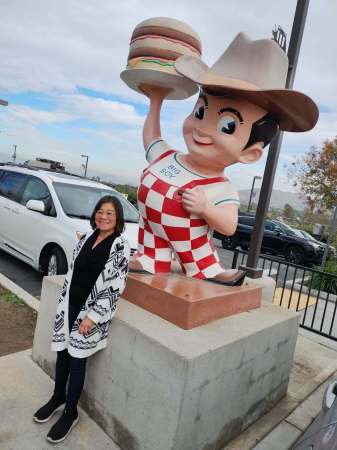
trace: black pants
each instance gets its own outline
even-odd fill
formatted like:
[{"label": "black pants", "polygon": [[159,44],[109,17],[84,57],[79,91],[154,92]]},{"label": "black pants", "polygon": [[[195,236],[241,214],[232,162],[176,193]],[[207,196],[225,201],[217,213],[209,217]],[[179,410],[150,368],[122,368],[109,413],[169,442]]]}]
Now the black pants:
[{"label": "black pants", "polygon": [[[67,348],[65,350],[57,352],[55,379],[55,385],[53,397],[59,400],[66,400],[66,410],[71,414],[75,414],[77,411],[77,405],[84,386],[86,367],[86,362],[87,358],[77,358],[69,355]],[[68,314],[69,320],[69,332],[70,332],[80,310],[79,307],[69,304],[69,310]],[[68,383],[68,390],[67,387],[67,381]]]}]

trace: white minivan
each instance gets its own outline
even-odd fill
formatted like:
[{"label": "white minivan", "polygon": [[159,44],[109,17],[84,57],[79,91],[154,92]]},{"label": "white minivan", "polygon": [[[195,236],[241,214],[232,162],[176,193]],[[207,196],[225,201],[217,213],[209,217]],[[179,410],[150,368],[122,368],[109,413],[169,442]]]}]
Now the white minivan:
[{"label": "white minivan", "polygon": [[97,202],[102,196],[109,195],[117,196],[123,205],[126,226],[125,235],[129,242],[133,253],[137,247],[138,225],[138,211],[123,195],[106,185],[73,175],[29,167],[7,164],[0,164],[0,248],[46,274],[51,275],[66,273],[72,256],[72,251],[80,235],[92,230],[89,219]]}]

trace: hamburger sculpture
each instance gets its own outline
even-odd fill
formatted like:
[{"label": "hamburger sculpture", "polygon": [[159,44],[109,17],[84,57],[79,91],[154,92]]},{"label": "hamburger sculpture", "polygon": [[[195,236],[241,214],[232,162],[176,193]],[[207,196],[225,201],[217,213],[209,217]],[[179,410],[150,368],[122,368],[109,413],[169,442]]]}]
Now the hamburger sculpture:
[{"label": "hamburger sculpture", "polygon": [[[301,92],[285,89],[288,66],[288,57],[275,41],[268,39],[252,40],[243,33],[239,33],[212,67],[208,67],[201,59],[201,47],[199,37],[190,27],[176,20],[165,18],[155,18],[143,22],[136,27],[132,36],[127,68],[120,76],[132,88],[148,96],[150,100],[150,107],[143,129],[143,140],[148,166],[143,173],[138,191],[138,205],[140,214],[138,250],[129,264],[130,271],[152,273],[170,273],[173,253],[179,262],[183,271],[187,276],[227,285],[242,285],[246,272],[239,270],[227,270],[221,265],[212,240],[212,229],[226,235],[234,234],[237,224],[239,200],[238,195],[225,174],[226,167],[236,163],[248,164],[257,161],[278,130],[302,132],[312,129],[318,120],[318,110],[314,101]],[[183,133],[188,153],[177,151],[162,139],[160,127],[160,111],[164,98],[177,99],[186,98],[199,90],[199,95],[194,108],[183,124]]]},{"label": "hamburger sculpture", "polygon": [[199,36],[187,25],[175,19],[163,18],[153,18],[142,22],[136,26],[131,38],[130,49],[128,57],[127,68],[121,74],[121,78],[128,86],[137,91],[143,93],[139,88],[140,83],[170,88],[172,89],[167,97],[174,100],[187,98],[198,92],[198,86],[178,73],[175,69],[175,60],[179,57],[185,55],[190,55],[200,59],[201,55],[201,44]]}]

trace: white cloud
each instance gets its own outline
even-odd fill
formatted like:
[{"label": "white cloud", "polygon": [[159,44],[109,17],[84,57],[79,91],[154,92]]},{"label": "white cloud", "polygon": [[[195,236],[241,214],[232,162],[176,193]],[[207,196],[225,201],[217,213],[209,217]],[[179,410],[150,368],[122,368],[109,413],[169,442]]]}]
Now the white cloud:
[{"label": "white cloud", "polygon": [[24,105],[10,105],[8,108],[8,114],[14,118],[21,121],[25,121],[37,124],[41,124],[60,123],[70,121],[75,119],[79,117],[72,115],[68,114],[64,112],[56,111],[50,111],[40,110],[34,109]]},{"label": "white cloud", "polygon": [[[74,137],[68,140],[61,137],[51,136],[38,126],[49,122],[54,119],[48,116],[48,121],[44,115],[44,111],[22,108],[15,108],[15,114],[9,113],[4,114],[4,109],[0,115],[0,160],[5,161],[10,160],[13,153],[13,145],[17,144],[17,161],[21,162],[41,157],[57,160],[65,163],[67,170],[77,173],[84,173],[80,166],[83,162],[82,154],[89,155],[89,176],[97,175],[116,182],[129,182],[136,185],[140,174],[146,163],[141,141],[141,128],[135,126],[126,128],[123,133],[117,133],[108,127],[100,129],[90,128],[77,128],[74,132]],[[16,114],[18,109],[21,114]]]},{"label": "white cloud", "polygon": [[[117,3],[104,0],[60,0],[56,2],[12,0],[0,3],[0,15],[2,19],[0,34],[2,45],[0,51],[2,65],[0,79],[0,88],[12,91],[28,90],[45,91],[73,91],[78,85],[143,101],[141,96],[130,91],[119,78],[120,71],[125,67],[131,33],[137,23],[151,16],[169,16],[188,22],[199,34],[203,43],[205,61],[210,65],[215,61],[238,31],[244,30],[254,38],[270,36],[272,27],[279,23],[286,31],[289,39],[296,2],[289,0],[271,4],[269,0],[246,0],[224,4],[222,0],[214,0],[207,4],[207,10],[202,9],[203,4],[190,0],[173,0],[165,3],[152,0],[144,0],[140,9],[138,0]],[[332,0],[321,0],[310,4],[297,73],[295,87],[311,94],[319,102],[331,104],[332,98],[336,101],[336,82],[337,62],[336,58],[337,36],[335,21],[337,14],[337,4]]]},{"label": "white cloud", "polygon": [[68,95],[64,94],[61,96],[57,97],[58,106],[55,111],[50,111],[33,108],[25,105],[9,105],[6,110],[7,115],[14,120],[31,122],[37,125],[42,124],[61,123],[68,122],[79,119],[85,119],[94,123],[103,124],[116,124],[134,127],[141,125],[144,121],[144,117],[137,113],[134,106],[126,103],[85,96],[80,94],[72,94]]},{"label": "white cloud", "polygon": [[144,122],[144,118],[136,112],[134,106],[129,104],[95,97],[90,97],[80,94],[73,94],[69,95],[64,95],[59,98],[59,106],[61,110],[68,111],[71,116],[73,114],[96,123],[103,123],[107,124],[112,123],[116,123],[124,125],[135,126],[142,124]]},{"label": "white cloud", "polygon": [[[144,119],[135,108],[147,104],[147,99],[131,90],[120,80],[119,74],[125,67],[131,33],[135,25],[146,18],[156,16],[171,16],[189,23],[200,35],[203,45],[203,58],[207,64],[213,64],[238,31],[244,30],[254,38],[270,37],[273,26],[279,24],[286,30],[289,40],[296,3],[292,0],[273,2],[266,0],[247,0],[228,2],[214,0],[203,7],[205,3],[188,0],[173,0],[166,2],[151,0],[138,1],[118,2],[103,0],[60,0],[56,2],[11,0],[0,2],[1,26],[0,30],[1,48],[0,88],[4,93],[0,96],[6,99],[6,93],[25,92],[43,92],[51,95],[56,105],[51,112],[36,108],[29,104],[10,106],[0,113],[0,124],[0,150],[16,141],[26,153],[38,151],[41,156],[54,152],[75,165],[79,154],[91,152],[91,164],[97,163],[97,168],[118,163],[118,170],[131,177],[141,171],[143,154],[140,130]],[[310,3],[294,87],[310,95],[324,110],[315,129],[308,133],[285,135],[280,158],[280,163],[308,150],[312,144],[320,146],[325,139],[331,139],[337,132],[337,29],[335,25],[337,14],[337,3],[333,0],[319,0]],[[185,149],[181,131],[183,119],[189,113],[194,99],[180,102],[167,102],[163,112],[162,133],[175,148]],[[53,138],[37,128],[40,124],[55,124],[60,131],[63,125],[70,127],[73,119],[84,119],[99,126],[84,130],[74,130],[70,140]],[[250,183],[248,179],[264,169],[265,158],[255,166],[239,166],[228,169],[239,184]],[[115,101],[85,96],[78,93],[78,86],[114,95]],[[281,165],[276,176],[275,185],[285,184]]]}]

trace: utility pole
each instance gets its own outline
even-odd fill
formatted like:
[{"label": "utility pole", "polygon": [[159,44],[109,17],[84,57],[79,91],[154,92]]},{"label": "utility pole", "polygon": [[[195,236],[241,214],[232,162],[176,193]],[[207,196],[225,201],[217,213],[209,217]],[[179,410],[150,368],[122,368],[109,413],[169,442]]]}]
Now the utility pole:
[{"label": "utility pole", "polygon": [[[251,243],[246,265],[244,268],[251,278],[260,278],[263,272],[262,269],[258,269],[257,266],[260,253],[264,230],[264,223],[266,215],[268,211],[272,189],[280,151],[283,136],[283,132],[279,132],[274,138],[270,145],[261,188],[256,214],[255,226],[251,238]],[[289,64],[287,78],[285,87],[291,89],[293,85],[306,20],[309,3],[309,0],[297,0],[297,4],[293,23],[288,52],[288,56]],[[280,46],[284,47],[285,43],[283,41]],[[276,34],[282,36],[278,33]]]},{"label": "utility pole", "polygon": [[15,165],[16,155],[17,157],[16,153],[17,145],[13,145],[14,149],[14,152],[12,158],[13,158],[13,162]]},{"label": "utility pole", "polygon": [[82,164],[82,168],[83,166],[85,170],[84,174],[85,179],[86,178],[87,172],[88,162],[89,156],[87,155],[82,155],[80,156],[86,158],[86,160],[85,164]]},{"label": "utility pole", "polygon": [[8,106],[8,102],[5,100],[0,99],[0,105],[3,106]]},{"label": "utility pole", "polygon": [[262,178],[261,176],[254,176],[252,185],[250,195],[247,211],[248,214],[250,210],[250,209],[253,196],[254,192],[254,190],[255,180],[259,179],[263,179]]},{"label": "utility pole", "polygon": [[336,227],[337,221],[337,206],[336,206],[329,226],[328,237],[324,251],[321,264],[322,269],[323,271],[324,266],[325,266],[329,251],[334,231]]}]

